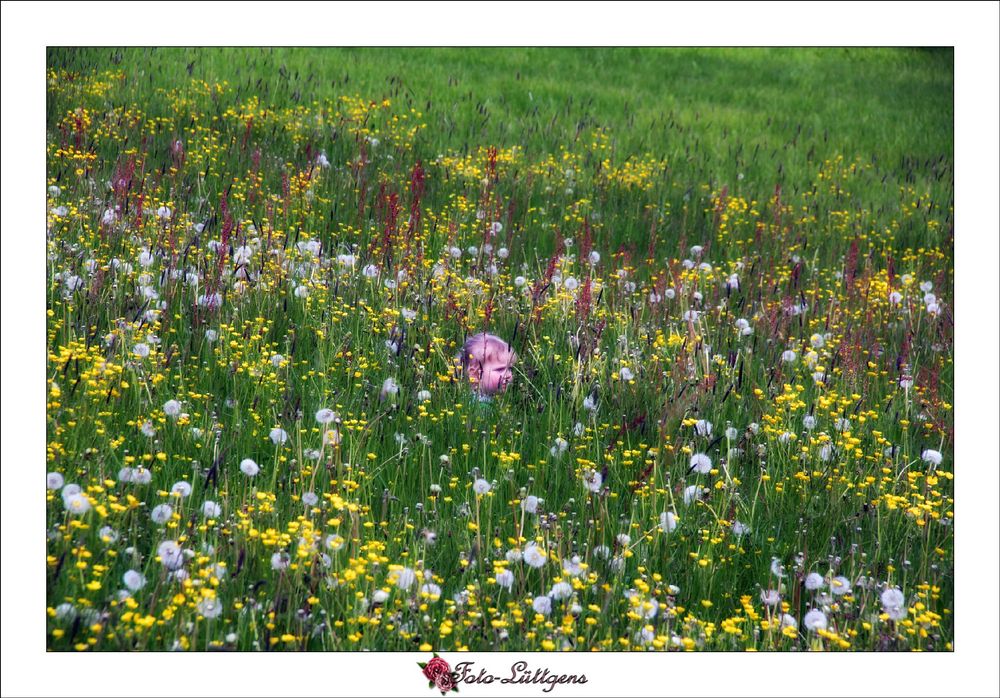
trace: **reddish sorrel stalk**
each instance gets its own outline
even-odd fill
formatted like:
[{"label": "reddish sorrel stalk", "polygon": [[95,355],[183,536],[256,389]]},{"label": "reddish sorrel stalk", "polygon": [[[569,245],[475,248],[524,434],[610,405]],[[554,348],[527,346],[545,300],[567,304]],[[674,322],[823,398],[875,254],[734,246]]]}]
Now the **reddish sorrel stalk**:
[{"label": "reddish sorrel stalk", "polygon": [[556,230],[557,245],[555,251],[547,265],[545,273],[542,278],[536,281],[532,289],[532,322],[537,325],[541,318],[541,298],[544,293],[549,287],[557,265],[559,258],[562,254],[564,249],[564,243]]},{"label": "reddish sorrel stalk", "polygon": [[375,209],[376,218],[381,224],[382,232],[377,244],[379,248],[369,251],[373,254],[380,254],[387,269],[393,267],[392,245],[393,241],[398,235],[398,219],[402,208],[399,201],[399,196],[394,192],[389,192],[384,181],[380,186]]},{"label": "reddish sorrel stalk", "polygon": [[253,150],[251,154],[251,163],[252,167],[250,180],[251,184],[248,194],[248,206],[252,206],[256,202],[259,190],[258,181],[258,175],[260,168],[262,154],[259,147]]}]

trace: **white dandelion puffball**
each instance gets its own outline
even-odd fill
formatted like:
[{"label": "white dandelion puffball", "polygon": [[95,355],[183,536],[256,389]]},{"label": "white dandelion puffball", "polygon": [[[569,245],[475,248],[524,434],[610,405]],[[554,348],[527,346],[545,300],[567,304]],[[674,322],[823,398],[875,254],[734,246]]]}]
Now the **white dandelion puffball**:
[{"label": "white dandelion puffball", "polygon": [[170,540],[161,542],[157,549],[157,555],[160,559],[162,565],[168,570],[174,571],[178,570],[183,566],[185,558],[181,546],[175,541]]},{"label": "white dandelion puffball", "polygon": [[473,487],[474,492],[478,495],[484,495],[490,491],[491,487],[490,483],[486,479],[480,478],[474,482]]},{"label": "white dandelion puffball", "polygon": [[526,283],[526,277],[519,275],[514,278],[514,285],[519,288],[523,287]]},{"label": "white dandelion puffball", "polygon": [[713,426],[711,422],[703,419],[700,419],[694,424],[696,432],[699,436],[704,436],[706,437],[711,436]]},{"label": "white dandelion puffball", "polygon": [[821,589],[825,586],[825,580],[823,576],[815,572],[812,572],[805,578],[804,585],[807,590],[813,591]]},{"label": "white dandelion puffball", "polygon": [[316,421],[321,424],[329,424],[337,419],[337,413],[328,408],[322,408],[316,412],[315,417]]},{"label": "white dandelion puffball", "polygon": [[639,611],[645,619],[652,620],[657,615],[660,605],[656,599],[652,598],[643,601],[639,607]]},{"label": "white dandelion puffball", "polygon": [[65,602],[55,608],[56,616],[57,620],[72,621],[77,617],[77,610],[71,603]]},{"label": "white dandelion puffball", "polygon": [[812,415],[806,415],[803,419],[803,427],[807,430],[811,430],[815,428],[816,424],[816,418]]},{"label": "white dandelion puffball", "polygon": [[791,350],[785,350],[781,356],[781,360],[786,363],[794,363],[797,359],[797,355],[795,351]]},{"label": "white dandelion puffball", "polygon": [[176,400],[168,400],[163,406],[163,410],[166,416],[173,418],[175,418],[179,416],[181,412],[181,403]]},{"label": "white dandelion puffball", "polygon": [[552,587],[549,593],[550,597],[555,600],[562,600],[570,597],[573,593],[573,588],[568,582],[556,582]]},{"label": "white dandelion puffball", "polygon": [[165,524],[171,519],[173,512],[173,508],[168,504],[162,504],[153,508],[151,512],[151,519],[158,524]]},{"label": "white dandelion puffball", "polygon": [[247,458],[242,460],[239,467],[242,472],[249,477],[254,477],[260,472],[260,468],[256,462],[249,458]]},{"label": "white dandelion puffball", "polygon": [[270,562],[272,570],[279,571],[287,569],[290,565],[291,561],[291,557],[289,553],[285,551],[279,551],[272,554]]},{"label": "white dandelion puffball", "polygon": [[634,379],[634,375],[630,368],[624,366],[620,371],[621,380],[626,381],[630,381]]},{"label": "white dandelion puffball", "polygon": [[698,485],[691,485],[686,487],[683,494],[683,500],[685,505],[689,505],[695,501],[701,499],[702,495],[702,488]]},{"label": "white dandelion puffball", "polygon": [[750,530],[749,526],[738,520],[733,521],[732,529],[733,533],[738,537],[748,534]]},{"label": "white dandelion puffball", "polygon": [[594,493],[600,492],[603,482],[603,475],[599,472],[593,471],[584,474],[584,482],[588,490]]},{"label": "white dandelion puffball", "polygon": [[383,399],[388,396],[395,396],[399,391],[399,387],[394,378],[390,377],[384,380],[381,390],[380,395]]},{"label": "white dandelion puffball", "polygon": [[429,390],[424,389],[417,393],[417,400],[422,403],[430,400],[432,396]]},{"label": "white dandelion puffball", "polygon": [[671,512],[664,512],[660,514],[659,521],[659,527],[662,532],[669,533],[675,530],[677,526],[676,516]]},{"label": "white dandelion puffball", "polygon": [[495,578],[497,585],[505,589],[510,589],[514,582],[514,574],[509,570],[504,569],[496,573]]},{"label": "white dandelion puffball", "polygon": [[773,575],[778,578],[783,578],[785,575],[784,568],[779,558],[773,556],[770,565],[770,570]]},{"label": "white dandelion puffball", "polygon": [[691,456],[689,465],[691,469],[700,474],[708,474],[712,468],[712,462],[709,456],[703,453],[696,453]]},{"label": "white dandelion puffball", "polygon": [[316,505],[319,501],[319,497],[315,493],[310,491],[303,494],[301,498],[303,503],[307,506],[311,507]]},{"label": "white dandelion puffball", "polygon": [[215,518],[221,515],[222,507],[217,503],[207,499],[202,506],[202,513],[205,518]]},{"label": "white dandelion puffball", "polygon": [[140,590],[145,586],[146,582],[144,575],[137,571],[130,569],[123,574],[123,583],[130,591],[134,592]]},{"label": "white dandelion puffball", "polygon": [[410,568],[403,568],[397,572],[395,579],[395,583],[397,587],[403,590],[408,590],[413,585],[416,580],[416,574],[414,570]]},{"label": "white dandelion puffball", "polygon": [[505,558],[510,564],[516,563],[521,561],[523,557],[523,553],[518,549],[515,548],[510,550],[505,553]]},{"label": "white dandelion puffball", "polygon": [[760,596],[762,603],[766,606],[775,607],[780,603],[781,597],[779,592],[774,589],[761,590]]},{"label": "white dandelion puffball", "polygon": [[64,497],[64,505],[66,510],[70,513],[76,515],[80,515],[84,514],[91,509],[91,503],[87,496],[80,492],[76,492]]},{"label": "white dandelion puffball", "polygon": [[581,559],[577,554],[568,559],[564,559],[562,566],[565,573],[573,577],[581,576],[585,570],[585,565],[581,563]]},{"label": "white dandelion puffball", "polygon": [[569,276],[571,277],[566,278],[563,284],[564,287],[567,291],[572,292],[576,290],[579,286],[579,283],[575,277]]},{"label": "white dandelion puffball", "polygon": [[430,598],[433,600],[440,598],[442,591],[440,586],[434,583],[427,582],[420,587],[420,594]]},{"label": "white dandelion puffball", "polygon": [[183,498],[190,496],[193,490],[192,485],[188,482],[183,480],[177,482],[172,485],[171,490],[172,493]]},{"label": "white dandelion puffball", "polygon": [[738,438],[739,434],[738,430],[733,427],[728,427],[725,432],[726,438],[730,441],[734,441]]},{"label": "white dandelion puffball", "polygon": [[820,610],[814,609],[805,614],[803,619],[803,623],[806,628],[811,631],[821,630],[827,628],[828,622],[826,615]]},{"label": "white dandelion puffball", "polygon": [[843,576],[837,576],[832,579],[830,584],[832,593],[837,596],[845,595],[851,592],[852,588],[852,584],[850,580]]},{"label": "white dandelion puffball", "polygon": [[897,588],[886,588],[880,596],[883,607],[887,609],[890,608],[903,606],[905,603],[905,597],[901,590]]},{"label": "white dandelion puffball", "polygon": [[161,220],[169,220],[172,216],[172,210],[167,206],[163,205],[157,209],[156,214]]},{"label": "white dandelion puffball", "polygon": [[223,606],[220,600],[214,596],[210,598],[203,598],[197,605],[197,612],[207,619],[213,619],[218,617],[222,612]]},{"label": "white dandelion puffball", "polygon": [[904,594],[897,588],[890,588],[883,591],[881,595],[883,610],[889,617],[892,621],[899,621],[905,619],[908,615],[908,611]]},{"label": "white dandelion puffball", "polygon": [[939,451],[932,449],[926,449],[921,453],[921,458],[926,462],[936,466],[940,465],[943,459],[943,455]]},{"label": "white dandelion puffball", "polygon": [[289,437],[288,433],[283,429],[279,427],[274,427],[269,433],[269,437],[275,445],[281,445],[287,442]]},{"label": "white dandelion puffball", "polygon": [[533,495],[529,495],[521,501],[521,507],[524,512],[532,514],[536,514],[539,503],[539,498]]},{"label": "white dandelion puffball", "polygon": [[537,569],[544,566],[548,559],[546,551],[534,543],[529,543],[526,547],[523,553],[523,560],[530,566]]},{"label": "white dandelion puffball", "polygon": [[535,612],[542,615],[550,615],[552,608],[552,599],[548,596],[539,596],[534,598],[532,605]]},{"label": "white dandelion puffball", "polygon": [[47,489],[52,490],[60,490],[64,485],[64,478],[62,474],[57,472],[51,472],[47,474],[46,479]]},{"label": "white dandelion puffball", "polygon": [[136,343],[133,348],[133,354],[137,357],[142,358],[149,357],[150,349],[148,345],[144,343]]}]

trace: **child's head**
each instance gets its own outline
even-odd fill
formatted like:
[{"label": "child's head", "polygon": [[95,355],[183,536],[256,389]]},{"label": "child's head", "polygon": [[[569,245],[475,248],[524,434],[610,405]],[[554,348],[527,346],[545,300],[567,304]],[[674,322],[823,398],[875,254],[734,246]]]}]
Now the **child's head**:
[{"label": "child's head", "polygon": [[468,338],[463,346],[461,360],[464,371],[474,389],[482,395],[491,395],[502,392],[506,389],[512,377],[512,367],[516,359],[516,355],[507,343],[495,335],[484,333],[479,333]]}]

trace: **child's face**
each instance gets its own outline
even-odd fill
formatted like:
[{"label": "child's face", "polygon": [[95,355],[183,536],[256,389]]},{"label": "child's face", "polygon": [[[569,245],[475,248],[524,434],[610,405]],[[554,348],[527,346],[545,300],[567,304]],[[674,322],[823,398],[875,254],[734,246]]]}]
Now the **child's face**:
[{"label": "child's face", "polygon": [[477,389],[484,395],[491,395],[504,392],[512,379],[512,367],[516,358],[515,354],[509,350],[505,352],[492,352],[487,355],[479,367],[473,371],[472,378]]}]

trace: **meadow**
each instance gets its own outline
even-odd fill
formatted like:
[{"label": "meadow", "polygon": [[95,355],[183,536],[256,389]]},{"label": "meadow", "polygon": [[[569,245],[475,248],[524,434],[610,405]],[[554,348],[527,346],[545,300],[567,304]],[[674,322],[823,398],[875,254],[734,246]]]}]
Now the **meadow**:
[{"label": "meadow", "polygon": [[[46,78],[46,545],[48,650],[837,651],[952,650],[954,622],[952,52],[896,49],[51,49]],[[510,389],[487,403],[476,399],[460,369],[459,350],[467,335],[486,330],[508,339],[518,356]]]}]

